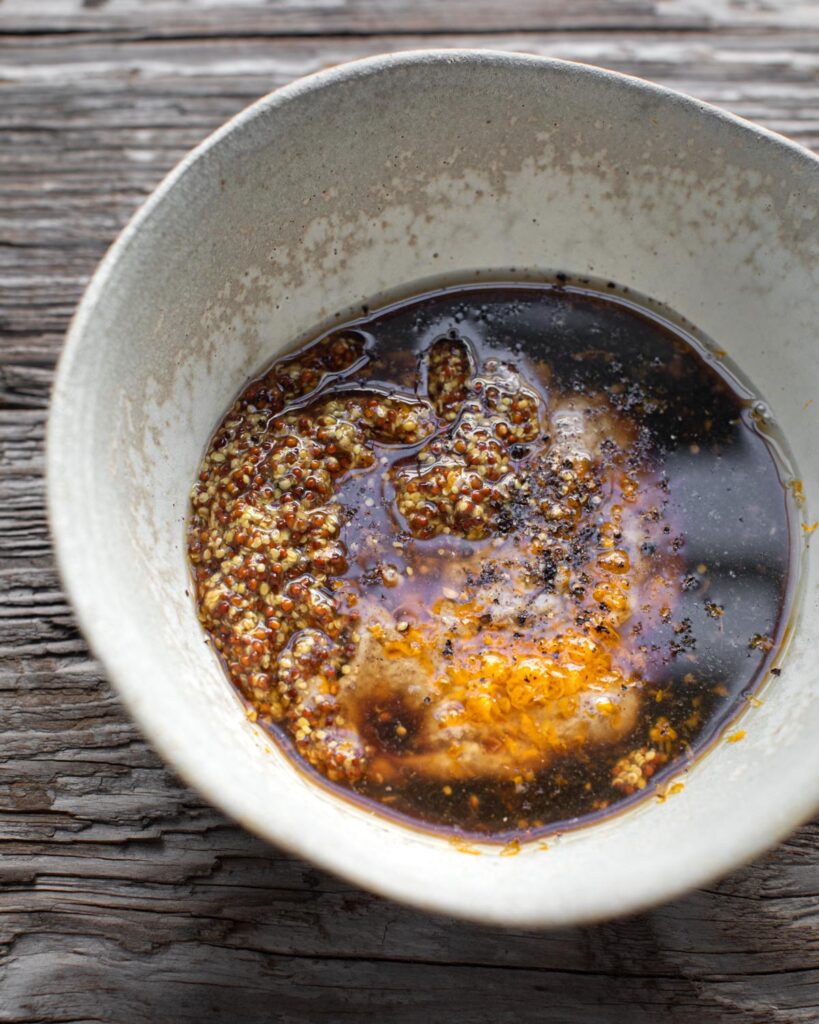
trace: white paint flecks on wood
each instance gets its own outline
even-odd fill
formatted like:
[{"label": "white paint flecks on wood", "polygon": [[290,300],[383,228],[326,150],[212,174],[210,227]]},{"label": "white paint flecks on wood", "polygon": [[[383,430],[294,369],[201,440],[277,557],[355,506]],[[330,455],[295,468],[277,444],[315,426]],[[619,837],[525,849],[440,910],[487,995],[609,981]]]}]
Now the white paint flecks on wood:
[{"label": "white paint flecks on wood", "polygon": [[422,915],[355,890],[261,844],[211,810],[166,771],[124,716],[77,632],[53,566],[44,509],[43,446],[48,389],[68,318],[95,264],[130,213],[182,154],[222,121],[269,89],[323,66],[382,51],[432,45],[487,46],[586,60],[681,88],[819,148],[819,4],[785,2],[555,2],[331,2],[215,4],[127,0],[4,0],[0,10],[0,769],[0,1022],[316,1022],[359,1021],[556,1022],[701,1024],[712,1021],[815,1022],[819,1016],[819,827],[807,826],[770,855],[712,888],[631,920],[542,935],[487,929]]}]

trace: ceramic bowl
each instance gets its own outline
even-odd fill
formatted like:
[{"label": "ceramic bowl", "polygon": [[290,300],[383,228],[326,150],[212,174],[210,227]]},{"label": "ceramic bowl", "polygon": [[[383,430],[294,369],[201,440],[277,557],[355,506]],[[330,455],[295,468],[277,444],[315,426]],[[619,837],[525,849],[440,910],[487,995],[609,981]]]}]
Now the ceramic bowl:
[{"label": "ceramic bowl", "polygon": [[552,926],[610,917],[669,899],[756,856],[810,816],[819,804],[819,626],[816,585],[818,544],[804,553],[801,603],[780,677],[766,685],[763,705],[743,715],[744,742],[720,742],[688,772],[682,792],[662,802],[652,799],[606,821],[566,833],[545,851],[535,842],[511,857],[478,843],[478,855],[355,806],[305,777],[246,716],[202,634],[188,592],[183,523],[191,485],[209,435],[239,389],[285,347],[342,312],[440,278],[568,272],[616,281],[661,301],[716,340],[764,395],[803,475],[808,511],[819,503],[819,400],[816,326],[819,321],[818,160],[792,143],[702,103],[635,79],[576,64],[486,51],[439,51],[377,57],[316,74],[265,97],[211,136],[167,177],[122,233],[94,277],[73,321],[55,386],[48,439],[49,504],[61,571],[84,633],[127,707],[168,763],[205,797],[256,834],[361,886],[438,912],[516,926]]}]

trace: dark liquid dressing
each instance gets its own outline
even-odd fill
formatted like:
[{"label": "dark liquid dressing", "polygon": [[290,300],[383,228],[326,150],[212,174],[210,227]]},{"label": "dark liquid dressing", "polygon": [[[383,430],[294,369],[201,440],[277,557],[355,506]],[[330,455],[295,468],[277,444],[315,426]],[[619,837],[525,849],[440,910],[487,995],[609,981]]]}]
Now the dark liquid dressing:
[{"label": "dark liquid dressing", "polygon": [[[410,757],[421,714],[392,691],[361,700],[360,731],[387,771],[372,770],[346,785],[320,780],[394,815],[425,824],[496,837],[526,836],[616,808],[651,792],[707,746],[745,703],[774,659],[785,627],[791,553],[790,504],[780,465],[763,431],[753,397],[734,383],[715,358],[663,320],[620,299],[572,287],[501,284],[452,288],[415,298],[351,322],[345,328],[364,336],[368,358],[319,388],[321,394],[350,389],[427,393],[428,351],[442,337],[465,342],[477,367],[490,358],[514,366],[548,411],[552,395],[603,395],[634,429],[627,465],[652,476],[659,514],[647,525],[639,556],[673,582],[661,610],[634,611],[621,630],[622,647],[641,652],[640,706],[632,727],[609,743],[576,745],[524,774],[443,778]],[[504,571],[493,564],[492,537],[498,537],[498,559],[509,551],[526,513],[515,507],[499,511],[489,537],[475,540],[453,535],[418,536],[397,509],[390,468],[414,460],[424,445],[375,444],[378,471],[350,472],[334,490],[346,514],[339,538],[347,553],[343,577],[357,591],[389,611],[396,620],[434,624],[444,576],[469,599]],[[646,748],[662,752],[640,787],[611,784],[619,761]],[[509,446],[512,471],[525,475],[532,444]],[[300,762],[290,730],[261,717],[276,738]],[[513,656],[514,640],[494,632],[495,648]],[[401,577],[401,586],[385,584],[384,565]],[[593,516],[584,544],[597,544]],[[520,614],[520,636],[535,625]],[[316,393],[295,403],[310,411]],[[556,570],[544,561],[547,585]],[[441,649],[445,658],[453,655],[448,638]],[[475,546],[481,547],[480,572],[476,571]],[[371,537],[381,538],[376,558]],[[468,565],[458,582],[459,562]]]}]

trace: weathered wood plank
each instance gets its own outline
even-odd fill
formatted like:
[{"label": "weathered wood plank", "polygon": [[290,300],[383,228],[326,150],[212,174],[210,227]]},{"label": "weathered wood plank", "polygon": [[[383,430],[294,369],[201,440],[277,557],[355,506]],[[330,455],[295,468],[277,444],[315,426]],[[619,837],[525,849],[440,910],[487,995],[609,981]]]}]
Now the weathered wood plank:
[{"label": "weathered wood plank", "polygon": [[182,36],[225,38],[240,35],[306,35],[458,32],[466,26],[473,32],[540,31],[604,29],[638,31],[653,29],[700,30],[777,28],[786,26],[815,28],[819,23],[819,14],[814,3],[795,0],[660,0],[520,0],[513,4],[499,4],[491,0],[383,0],[245,0],[226,6],[204,0],[153,0],[149,3],[129,0],[5,0],[0,26],[6,32],[36,34],[116,31],[117,35],[154,39]]},{"label": "weathered wood plank", "polygon": [[356,1020],[494,1022],[813,1022],[819,1017],[819,825],[808,826],[762,860],[709,889],[633,919],[542,935],[480,928],[418,913],[362,893],[270,848],[227,822],[174,779],[137,734],[80,638],[53,567],[44,508],[43,445],[48,389],[68,318],[95,263],[135,206],[189,147],[252,99],[300,74],[370,53],[428,45],[487,45],[584,60],[653,78],[735,110],[819,148],[819,4],[672,0],[666,3],[530,0],[503,6],[483,0],[243,2],[226,9],[204,1],[0,0],[0,104],[0,1002],[0,1022],[306,1021]]}]

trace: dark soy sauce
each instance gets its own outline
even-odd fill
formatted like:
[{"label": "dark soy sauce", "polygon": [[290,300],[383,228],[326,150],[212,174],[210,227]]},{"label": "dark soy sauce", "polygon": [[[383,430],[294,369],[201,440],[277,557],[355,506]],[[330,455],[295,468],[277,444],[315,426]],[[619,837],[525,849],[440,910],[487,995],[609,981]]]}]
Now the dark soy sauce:
[{"label": "dark soy sauce", "polygon": [[[346,512],[339,537],[346,559],[333,577],[353,590],[361,615],[355,636],[367,631],[367,607],[390,619],[384,650],[352,671],[373,676],[344,710],[366,753],[359,773],[342,778],[306,750],[297,730],[239,685],[276,738],[323,781],[403,820],[484,836],[520,838],[599,816],[655,791],[711,743],[745,704],[775,658],[784,633],[790,594],[793,511],[784,468],[764,428],[760,402],[728,373],[717,356],[665,319],[620,297],[562,284],[476,284],[429,293],[364,316],[330,333],[360,337],[363,358],[295,403],[308,418],[328,396],[357,392],[441,402],[434,345],[447,344],[472,378],[465,397],[494,410],[487,392],[509,367],[540,410],[539,431],[504,440],[500,457],[506,476],[487,499],[479,487],[463,500],[488,504],[446,530],[434,522],[441,505],[402,496],[408,473],[418,479],[454,457],[465,406],[439,420],[431,439],[405,444],[373,440],[374,466],[339,478],[333,497]],[[540,762],[522,748],[520,736],[503,731],[510,698],[517,729],[549,730],[549,712],[536,687],[553,685],[567,664],[573,679],[558,731]],[[577,411],[582,430],[595,432],[593,467],[554,455],[561,410]],[[629,702],[613,709],[615,727],[579,724],[588,698],[576,672],[601,673],[609,682],[593,713],[605,716],[607,695]],[[480,742],[446,747],[428,738],[449,713],[457,730],[466,721]],[[599,585],[604,576],[622,589],[631,605],[617,620]],[[589,472],[588,483],[560,503],[560,473]],[[564,655],[565,638],[595,648],[580,668]],[[438,683],[425,698],[413,672],[419,658]],[[529,654],[547,668],[534,681],[519,668]],[[493,720],[507,748],[490,743]],[[502,436],[507,428],[496,417],[490,428]],[[480,701],[490,702],[486,722],[480,719]],[[322,583],[329,595],[340,582]]]}]

